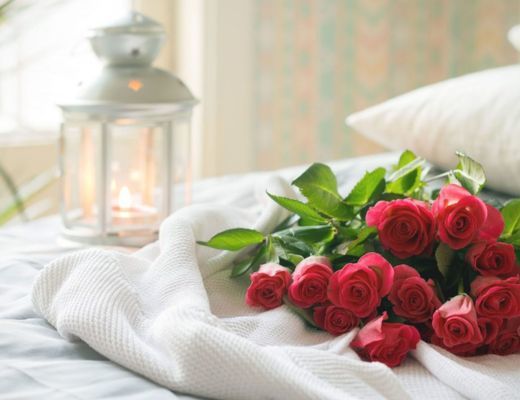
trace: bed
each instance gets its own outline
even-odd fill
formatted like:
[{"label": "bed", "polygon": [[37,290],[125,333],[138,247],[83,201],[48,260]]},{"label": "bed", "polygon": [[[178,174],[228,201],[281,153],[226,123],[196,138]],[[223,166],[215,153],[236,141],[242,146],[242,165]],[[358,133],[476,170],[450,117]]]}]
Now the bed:
[{"label": "bed", "polygon": [[[0,399],[6,399],[152,399],[183,399],[200,398],[172,391],[108,359],[80,340],[72,341],[66,340],[34,310],[31,301],[31,286],[46,264],[59,256],[78,250],[76,246],[59,241],[59,219],[55,216],[22,225],[0,229],[1,260],[0,258]],[[410,398],[435,399],[478,397],[485,398],[492,389],[496,398],[508,398],[511,387],[519,388],[518,375],[513,368],[520,360],[520,356],[505,357],[499,366],[498,357],[490,356],[477,360],[459,360],[440,351],[428,355],[417,353],[402,366],[385,372],[397,380],[403,391],[393,393],[377,387],[371,393],[378,398],[401,398],[403,392]],[[206,180],[196,184],[194,191],[194,203],[209,203],[246,209],[253,213],[260,209],[255,199],[263,184],[273,173],[260,172],[251,174],[224,177]],[[387,153],[380,155],[337,161],[330,164],[339,175],[341,191],[345,192],[365,170],[395,162],[398,153]],[[287,180],[295,176],[304,167],[296,167],[275,172]],[[157,253],[159,244],[155,243],[140,251],[146,255]],[[460,375],[447,376],[454,365],[460,365]],[[131,253],[134,249],[119,248],[120,252]],[[203,390],[204,396],[211,397],[211,390]],[[362,390],[356,390],[352,397],[361,396]],[[466,382],[460,382],[460,376],[467,376]],[[431,367],[435,358],[437,367]],[[308,398],[318,398],[311,393]],[[319,350],[319,343],[312,345]],[[221,394],[215,393],[220,398],[226,398]],[[274,392],[272,398],[279,398]],[[234,393],[231,397],[240,398]]]}]

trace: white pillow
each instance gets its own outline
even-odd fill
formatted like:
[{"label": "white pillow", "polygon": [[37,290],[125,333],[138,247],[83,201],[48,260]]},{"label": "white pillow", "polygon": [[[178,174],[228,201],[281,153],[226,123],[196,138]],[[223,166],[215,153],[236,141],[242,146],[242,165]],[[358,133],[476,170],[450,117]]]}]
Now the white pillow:
[{"label": "white pillow", "polygon": [[515,65],[479,72],[448,80],[421,88],[389,100],[383,103],[351,115],[346,120],[347,124],[362,134],[390,149],[409,149],[442,168],[449,169],[456,165],[455,151],[460,150],[483,164],[487,178],[487,186],[514,195],[520,195],[520,65]]}]

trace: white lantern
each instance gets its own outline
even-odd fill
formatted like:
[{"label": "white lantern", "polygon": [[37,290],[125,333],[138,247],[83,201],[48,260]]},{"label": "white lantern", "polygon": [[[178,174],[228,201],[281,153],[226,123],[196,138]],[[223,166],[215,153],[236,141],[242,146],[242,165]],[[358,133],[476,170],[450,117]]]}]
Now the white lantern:
[{"label": "white lantern", "polygon": [[168,72],[151,66],[161,47],[165,36],[162,26],[139,13],[132,13],[110,26],[92,30],[88,38],[94,51],[105,65],[92,81],[79,84],[79,93],[75,99],[60,104],[64,119],[61,130],[61,144],[60,159],[62,186],[62,215],[65,238],[92,244],[102,244],[138,246],[155,240],[160,222],[174,210],[190,201],[191,173],[190,124],[192,109],[197,102],[187,87],[176,77]]}]

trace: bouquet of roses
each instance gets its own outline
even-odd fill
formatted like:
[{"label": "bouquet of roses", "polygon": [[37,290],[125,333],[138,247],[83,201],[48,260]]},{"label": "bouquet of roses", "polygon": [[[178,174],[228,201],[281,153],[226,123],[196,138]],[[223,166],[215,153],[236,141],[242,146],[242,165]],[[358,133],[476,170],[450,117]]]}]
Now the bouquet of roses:
[{"label": "bouquet of roses", "polygon": [[[406,150],[392,169],[378,168],[365,174],[345,198],[339,194],[335,175],[327,165],[314,164],[293,182],[307,202],[268,194],[273,200],[293,214],[267,236],[255,230],[239,228],[221,232],[202,244],[219,249],[235,251],[254,246],[233,268],[231,275],[235,277],[250,271],[251,282],[244,299],[249,306],[271,309],[286,304],[316,328],[338,335],[360,328],[351,345],[363,359],[382,362],[389,366],[397,366],[421,339],[461,356],[491,353],[505,355],[520,351],[520,270],[516,260],[520,250],[520,199],[512,200],[497,208],[476,196],[486,182],[481,164],[462,154],[457,154],[460,162],[453,170],[431,177],[424,160]],[[429,189],[434,181],[443,183],[439,189]]]}]

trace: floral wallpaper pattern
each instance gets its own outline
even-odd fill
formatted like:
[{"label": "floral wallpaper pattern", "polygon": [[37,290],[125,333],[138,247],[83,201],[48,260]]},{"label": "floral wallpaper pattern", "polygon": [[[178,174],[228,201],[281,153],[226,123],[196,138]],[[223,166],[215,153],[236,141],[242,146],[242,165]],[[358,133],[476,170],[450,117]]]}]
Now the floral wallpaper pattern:
[{"label": "floral wallpaper pattern", "polygon": [[335,159],[370,150],[362,140],[345,126],[344,119],[348,114],[418,87],[448,78],[487,68],[514,63],[518,60],[517,54],[505,37],[509,28],[520,22],[520,0],[255,0],[255,121],[256,168],[269,169],[317,160]]}]

